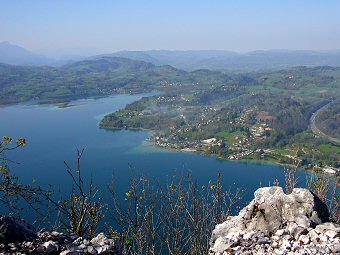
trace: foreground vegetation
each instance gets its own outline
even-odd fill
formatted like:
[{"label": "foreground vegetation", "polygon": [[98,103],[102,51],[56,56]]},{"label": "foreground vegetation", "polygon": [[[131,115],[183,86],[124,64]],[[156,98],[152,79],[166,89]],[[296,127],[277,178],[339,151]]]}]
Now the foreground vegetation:
[{"label": "foreground vegetation", "polygon": [[[81,171],[81,161],[84,150],[79,150],[77,154],[77,163],[75,167],[71,167],[65,161],[66,169],[72,188],[69,194],[60,198],[51,186],[47,191],[36,184],[22,185],[17,177],[13,175],[7,163],[8,159],[6,154],[6,150],[14,150],[25,145],[21,138],[13,147],[11,138],[5,137],[0,143],[0,151],[2,155],[0,173],[0,203],[10,209],[11,213],[20,216],[21,210],[15,206],[20,204],[36,213],[40,220],[38,226],[42,228],[53,226],[51,230],[58,230],[91,240],[100,231],[105,231],[114,239],[118,241],[123,249],[122,254],[159,254],[165,252],[171,254],[200,254],[204,251],[208,251],[210,235],[212,230],[216,224],[226,220],[227,216],[239,211],[242,200],[241,190],[227,191],[222,188],[220,175],[215,182],[211,181],[202,186],[193,179],[190,174],[186,175],[175,176],[166,183],[162,183],[142,176],[134,176],[125,191],[115,189],[113,181],[109,186],[109,190],[97,189],[92,181],[86,182]],[[111,199],[105,201],[99,194],[110,191]],[[17,187],[14,191],[12,187]]]},{"label": "foreground vegetation", "polygon": [[[26,142],[23,138],[17,140],[16,144],[12,145],[12,138],[4,137],[0,143],[1,162],[0,175],[0,203],[11,209],[11,213],[20,213],[20,209],[16,205],[26,201],[26,208],[31,207],[43,221],[40,221],[40,227],[53,226],[51,230],[59,230],[85,238],[89,240],[100,231],[105,231],[120,244],[122,254],[207,254],[211,233],[215,225],[226,220],[228,216],[236,214],[247,201],[242,200],[242,190],[226,190],[222,187],[220,174],[215,181],[210,181],[205,185],[198,184],[190,174],[175,176],[166,183],[162,183],[142,176],[136,176],[132,178],[130,184],[124,191],[115,189],[114,182],[108,187],[111,194],[111,200],[105,200],[98,195],[105,191],[97,189],[92,181],[85,182],[81,170],[81,161],[84,150],[77,151],[77,163],[74,168],[65,163],[72,189],[67,196],[57,199],[58,195],[52,189],[46,190],[36,184],[22,185],[19,179],[13,175],[9,167],[6,151],[17,149],[24,146]],[[316,172],[307,179],[308,188],[314,192],[329,208],[332,221],[340,223],[339,187],[335,185],[334,180],[319,172]],[[281,183],[288,194],[299,184],[296,174],[297,166],[285,169],[285,183]],[[276,179],[273,185],[280,185]]]}]

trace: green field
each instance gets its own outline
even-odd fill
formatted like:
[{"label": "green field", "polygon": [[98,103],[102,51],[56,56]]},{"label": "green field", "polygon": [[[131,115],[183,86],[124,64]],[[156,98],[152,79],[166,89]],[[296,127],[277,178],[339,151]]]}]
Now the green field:
[{"label": "green field", "polygon": [[336,145],[331,143],[327,143],[323,144],[320,144],[318,147],[319,150],[323,153],[329,154],[331,153],[335,153],[340,154],[340,145]]},{"label": "green field", "polygon": [[226,130],[219,132],[214,135],[217,137],[221,137],[225,139],[228,143],[230,145],[234,144],[236,141],[236,137],[241,138],[241,137],[244,138],[246,137],[246,133],[242,131],[237,131],[231,132],[227,130]]}]

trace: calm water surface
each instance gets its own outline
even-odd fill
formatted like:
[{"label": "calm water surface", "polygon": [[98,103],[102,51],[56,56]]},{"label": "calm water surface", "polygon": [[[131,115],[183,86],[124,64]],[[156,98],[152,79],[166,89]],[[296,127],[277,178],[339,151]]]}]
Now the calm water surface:
[{"label": "calm water surface", "polygon": [[[92,176],[96,185],[105,192],[114,171],[118,191],[124,194],[133,171],[152,177],[156,177],[165,181],[168,176],[172,176],[175,171],[192,171],[192,176],[204,185],[210,180],[216,178],[218,172],[222,172],[222,182],[225,187],[240,188],[246,189],[245,200],[249,201],[252,197],[254,192],[260,185],[265,186],[272,182],[276,178],[283,183],[283,173],[279,166],[270,164],[262,164],[251,162],[224,161],[211,157],[193,153],[175,152],[157,148],[145,141],[150,135],[146,132],[140,132],[124,130],[118,131],[99,129],[98,124],[102,116],[110,112],[117,110],[145,95],[119,95],[105,98],[80,100],[73,102],[73,107],[61,108],[49,105],[17,105],[0,108],[0,135],[7,135],[15,138],[24,136],[27,140],[27,146],[10,154],[10,158],[17,163],[11,163],[12,170],[25,182],[31,182],[34,177],[40,185],[46,185],[51,184],[62,192],[67,192],[71,185],[63,163],[65,160],[74,166],[77,148],[86,148],[82,163],[82,170],[85,176]],[[304,173],[300,172],[301,179],[304,179]]]}]

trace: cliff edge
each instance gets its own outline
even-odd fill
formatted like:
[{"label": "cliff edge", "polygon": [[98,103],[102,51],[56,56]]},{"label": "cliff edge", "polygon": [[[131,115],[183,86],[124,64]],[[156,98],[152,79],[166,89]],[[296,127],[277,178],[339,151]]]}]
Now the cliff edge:
[{"label": "cliff edge", "polygon": [[340,254],[340,226],[333,223],[329,222],[329,213],[326,205],[316,196],[307,189],[295,188],[291,194],[285,194],[281,187],[265,187],[257,190],[254,194],[254,199],[236,216],[229,217],[226,221],[221,224],[216,225],[211,237],[209,255],[248,254]]}]

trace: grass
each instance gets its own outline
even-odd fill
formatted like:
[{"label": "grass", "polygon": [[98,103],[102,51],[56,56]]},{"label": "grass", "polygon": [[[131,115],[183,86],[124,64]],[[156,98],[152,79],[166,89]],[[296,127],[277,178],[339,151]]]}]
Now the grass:
[{"label": "grass", "polygon": [[265,90],[265,87],[262,85],[254,85],[256,86],[251,86],[247,87],[247,91],[250,93],[262,93],[271,91],[269,92],[276,94],[282,92],[282,89],[275,87],[271,86],[267,86]]},{"label": "grass", "polygon": [[245,139],[246,135],[245,132],[241,131],[237,131],[231,132],[227,130],[225,130],[218,133],[216,133],[216,136],[224,138],[228,143],[230,145],[236,142],[236,137],[244,137]]},{"label": "grass", "polygon": [[278,148],[273,150],[276,154],[281,155],[286,155],[295,156],[296,152],[295,150],[291,150],[287,148]]},{"label": "grass", "polygon": [[334,153],[340,154],[340,145],[336,145],[331,143],[326,143],[324,144],[320,144],[318,147],[319,150],[323,153],[329,154]]}]

